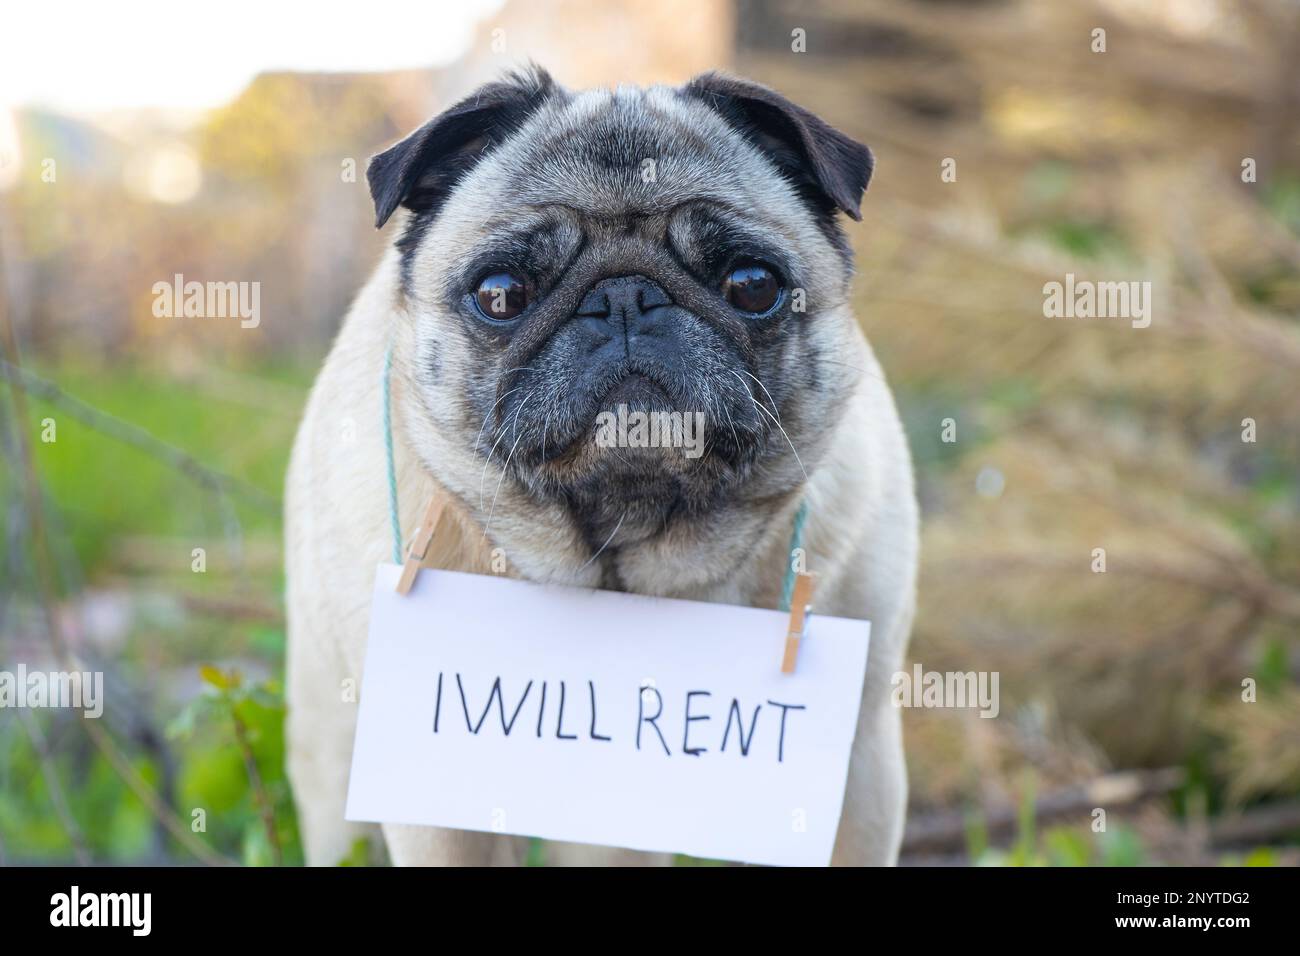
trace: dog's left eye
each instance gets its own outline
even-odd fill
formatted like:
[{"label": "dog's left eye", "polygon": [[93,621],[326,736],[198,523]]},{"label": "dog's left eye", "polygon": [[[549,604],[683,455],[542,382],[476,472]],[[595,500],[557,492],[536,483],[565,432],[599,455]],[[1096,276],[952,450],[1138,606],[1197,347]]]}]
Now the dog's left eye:
[{"label": "dog's left eye", "polygon": [[513,274],[501,272],[488,275],[481,281],[475,294],[475,300],[480,311],[486,318],[502,322],[514,319],[526,309],[528,304],[528,297],[526,284],[521,278]]},{"label": "dog's left eye", "polygon": [[758,263],[741,264],[733,269],[724,282],[722,291],[730,303],[738,309],[747,313],[760,314],[769,311],[776,303],[780,294],[780,283],[776,275],[768,268]]}]

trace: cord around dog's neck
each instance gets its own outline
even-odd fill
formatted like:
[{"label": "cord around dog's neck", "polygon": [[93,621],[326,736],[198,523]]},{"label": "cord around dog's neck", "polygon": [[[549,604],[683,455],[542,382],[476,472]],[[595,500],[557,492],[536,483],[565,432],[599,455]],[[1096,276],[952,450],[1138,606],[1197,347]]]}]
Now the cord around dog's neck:
[{"label": "cord around dog's neck", "polygon": [[402,564],[402,535],[398,505],[398,497],[391,417],[391,378],[393,347],[390,341],[385,354],[382,382],[382,423],[385,447],[391,530],[393,541],[393,563]]},{"label": "cord around dog's neck", "polygon": [[[390,523],[393,542],[393,562],[400,565],[403,561],[403,543],[398,498],[391,410],[391,385],[393,349],[391,341],[386,350],[382,376],[382,420],[389,499]],[[796,578],[794,552],[802,548],[804,532],[809,506],[805,497],[800,503],[794,516],[791,537],[788,549],[779,609],[785,612],[790,610]]]}]

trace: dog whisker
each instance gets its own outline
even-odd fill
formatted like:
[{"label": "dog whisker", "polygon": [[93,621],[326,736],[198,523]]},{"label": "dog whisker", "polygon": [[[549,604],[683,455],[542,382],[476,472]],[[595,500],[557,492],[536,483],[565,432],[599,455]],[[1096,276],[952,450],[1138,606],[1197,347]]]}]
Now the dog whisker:
[{"label": "dog whisker", "polygon": [[779,422],[779,409],[773,397],[764,384],[760,379],[742,368],[742,372],[757,383],[767,396],[771,405],[771,410],[777,417]]},{"label": "dog whisker", "polygon": [[741,446],[735,427],[734,420],[735,416],[729,403],[723,402],[720,407],[724,413],[726,423],[733,437],[734,447],[739,454]]},{"label": "dog whisker", "polygon": [[[486,457],[480,479],[480,511],[482,511],[484,504],[484,489],[487,469],[491,461],[496,448],[504,438],[507,430],[503,429],[493,444]],[[516,413],[515,419],[518,420],[518,414],[522,407],[535,393],[531,393],[523,401]]]},{"label": "dog whisker", "polygon": [[[777,416],[776,416],[753,397],[752,391],[750,391],[746,385],[746,390],[755,406],[773,422],[786,440],[803,474],[805,482],[809,482],[809,477],[795,446]],[[756,377],[755,381],[767,392],[766,388]],[[769,398],[771,399],[770,393],[767,393]],[[744,379],[739,380],[744,384]],[[750,378],[754,378],[751,374]],[[733,369],[733,374],[736,374]]]},{"label": "dog whisker", "polygon": [[755,400],[755,403],[760,410],[770,418],[785,438],[791,449],[804,477],[806,483],[809,481],[809,477],[797,451],[786,431],[777,418],[763,406]]},{"label": "dog whisker", "polygon": [[864,375],[874,378],[883,383],[888,384],[884,376],[874,371],[845,362],[828,358],[818,355],[811,356],[813,361],[839,365],[852,369]]},{"label": "dog whisker", "polygon": [[485,428],[487,423],[490,419],[492,414],[505,398],[517,391],[522,390],[523,386],[519,386],[507,392],[503,395],[494,403],[485,417],[478,434],[472,447],[477,450]]},{"label": "dog whisker", "polygon": [[518,433],[518,423],[520,414],[527,403],[536,395],[536,391],[529,394],[520,404],[515,414],[512,426],[517,438],[508,455],[497,484],[488,517],[480,541],[486,540],[494,515],[499,494],[513,456],[523,436]]},{"label": "dog whisker", "polygon": [[579,573],[584,570],[604,552],[613,539],[626,517],[627,509],[624,510],[617,524],[601,547],[578,569]]},{"label": "dog whisker", "polygon": [[484,490],[486,474],[496,448],[505,436],[505,430],[502,430],[486,456],[480,479],[480,511],[482,511],[484,504]]}]

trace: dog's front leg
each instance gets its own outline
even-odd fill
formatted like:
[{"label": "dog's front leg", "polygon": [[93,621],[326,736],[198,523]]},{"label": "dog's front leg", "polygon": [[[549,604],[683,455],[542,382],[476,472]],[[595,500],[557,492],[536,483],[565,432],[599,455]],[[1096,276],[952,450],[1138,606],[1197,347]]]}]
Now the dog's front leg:
[{"label": "dog's front leg", "polygon": [[902,592],[909,595],[902,606],[885,598],[871,603],[879,613],[874,621],[864,692],[851,757],[841,820],[832,857],[832,865],[884,866],[896,864],[905,824],[908,787],[905,756],[903,747],[901,710],[893,704],[893,675],[901,668],[914,613],[910,586]]},{"label": "dog's front leg", "polygon": [[900,711],[891,705],[886,694],[883,703],[872,701],[870,692],[863,703],[849,769],[843,811],[832,858],[832,866],[890,866],[896,864],[905,822],[907,799],[907,777],[903,747]]}]

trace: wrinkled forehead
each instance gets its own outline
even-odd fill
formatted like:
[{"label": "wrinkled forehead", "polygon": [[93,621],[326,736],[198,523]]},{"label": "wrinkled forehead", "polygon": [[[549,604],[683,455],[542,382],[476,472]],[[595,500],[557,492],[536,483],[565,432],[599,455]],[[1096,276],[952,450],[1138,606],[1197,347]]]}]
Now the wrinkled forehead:
[{"label": "wrinkled forehead", "polygon": [[480,168],[496,189],[508,191],[511,201],[528,205],[563,204],[593,218],[613,218],[630,214],[654,215],[693,200],[733,201],[746,194],[747,170],[763,162],[741,137],[711,110],[665,87],[585,91],[538,112]]}]

